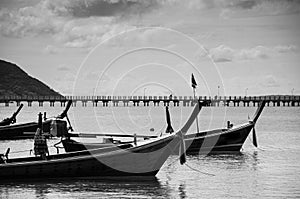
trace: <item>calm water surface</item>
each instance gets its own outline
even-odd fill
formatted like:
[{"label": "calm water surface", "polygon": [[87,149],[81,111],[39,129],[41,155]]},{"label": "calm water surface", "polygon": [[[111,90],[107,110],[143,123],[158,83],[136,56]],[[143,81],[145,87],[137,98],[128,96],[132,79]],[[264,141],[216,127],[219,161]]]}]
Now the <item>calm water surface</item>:
[{"label": "calm water surface", "polygon": [[[259,148],[257,149],[252,146],[251,133],[244,145],[240,154],[229,154],[188,156],[186,165],[180,165],[177,156],[171,156],[164,165],[154,179],[62,179],[38,181],[24,181],[5,183],[0,184],[0,198],[123,198],[300,198],[300,188],[300,107],[266,107],[263,112],[256,126]],[[116,133],[124,132],[144,134],[158,134],[165,129],[164,107],[138,107],[123,108],[84,107],[78,106],[70,109],[70,116],[72,124],[77,131],[107,132]],[[225,122],[229,120],[236,124],[246,122],[249,114],[250,118],[255,111],[256,107],[231,107],[227,108],[219,107],[210,108],[204,107],[198,119],[201,129],[210,129],[225,126]],[[17,118],[18,122],[23,122],[36,120],[38,111],[46,111],[50,117],[58,114],[64,109],[57,105],[53,108],[47,106],[41,107],[29,107],[25,106]],[[21,141],[0,141],[0,152],[5,152],[7,147],[11,147],[11,157],[27,156],[33,144],[33,140],[25,140]],[[191,110],[191,107],[171,107],[170,110],[174,129],[178,129],[187,118]],[[8,117],[16,110],[15,106],[5,107],[0,106],[0,118]],[[49,141],[48,145],[51,146],[59,140],[54,139]],[[155,132],[149,132],[149,128],[155,128]],[[195,125],[190,131],[195,131]],[[51,147],[52,153],[56,151]]]}]

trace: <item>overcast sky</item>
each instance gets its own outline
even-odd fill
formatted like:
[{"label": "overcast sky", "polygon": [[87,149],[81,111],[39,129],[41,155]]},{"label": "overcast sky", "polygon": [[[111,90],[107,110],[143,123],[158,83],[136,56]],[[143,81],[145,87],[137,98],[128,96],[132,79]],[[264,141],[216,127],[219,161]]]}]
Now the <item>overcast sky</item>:
[{"label": "overcast sky", "polygon": [[0,58],[16,63],[31,75],[43,81],[54,89],[64,94],[71,95],[91,94],[102,95],[110,94],[119,95],[192,95],[190,84],[190,76],[193,72],[198,83],[197,94],[202,95],[237,95],[300,94],[300,1],[285,0],[130,0],[0,0]]}]

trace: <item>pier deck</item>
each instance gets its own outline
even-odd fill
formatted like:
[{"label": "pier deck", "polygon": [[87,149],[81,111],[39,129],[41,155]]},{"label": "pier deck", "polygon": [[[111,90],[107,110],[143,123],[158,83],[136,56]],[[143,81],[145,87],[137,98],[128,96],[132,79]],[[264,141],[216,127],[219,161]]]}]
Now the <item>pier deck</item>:
[{"label": "pier deck", "polygon": [[[18,106],[23,102],[27,103],[28,106],[32,106],[32,103],[38,103],[39,106],[43,106],[45,102],[46,103],[50,103],[51,107],[58,103],[63,107],[69,99],[73,101],[73,106],[76,106],[79,102],[84,107],[90,104],[93,106],[162,106],[166,106],[170,105],[177,106],[192,106],[195,102],[194,97],[190,96],[122,96],[65,96],[61,97],[45,96],[0,96],[0,103],[4,103],[8,107],[10,103],[14,103]],[[300,96],[290,95],[268,95],[266,96],[217,96],[213,97],[207,96],[197,96],[200,100],[204,101],[206,106],[257,106],[260,100],[266,100],[266,106],[300,106]]]}]

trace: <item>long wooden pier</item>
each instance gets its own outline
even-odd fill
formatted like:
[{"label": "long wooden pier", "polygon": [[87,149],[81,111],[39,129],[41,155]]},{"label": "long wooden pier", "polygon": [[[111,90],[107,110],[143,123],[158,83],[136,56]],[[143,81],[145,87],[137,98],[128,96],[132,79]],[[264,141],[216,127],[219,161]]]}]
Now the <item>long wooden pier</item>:
[{"label": "long wooden pier", "polygon": [[[170,105],[177,106],[193,106],[196,100],[191,96],[64,96],[60,97],[48,96],[0,96],[0,103],[4,103],[6,107],[12,103],[18,106],[23,102],[27,103],[29,107],[34,103],[38,103],[38,106],[42,106],[46,103],[50,103],[51,108],[57,103],[64,107],[68,100],[72,100],[73,102],[72,106],[76,106],[79,102],[84,107],[89,105],[95,106],[162,106],[160,105],[166,106]],[[266,96],[217,96],[213,97],[207,96],[200,96],[196,97],[205,102],[205,106],[257,106],[260,100],[265,100],[267,106],[300,106],[300,96],[290,95],[268,95]]]}]

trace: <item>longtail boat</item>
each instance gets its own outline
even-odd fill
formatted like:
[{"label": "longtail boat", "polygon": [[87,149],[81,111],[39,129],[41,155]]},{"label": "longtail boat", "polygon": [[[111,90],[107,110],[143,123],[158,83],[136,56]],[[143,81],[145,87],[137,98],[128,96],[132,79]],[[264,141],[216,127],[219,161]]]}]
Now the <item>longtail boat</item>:
[{"label": "longtail boat", "polygon": [[36,179],[74,177],[93,177],[112,176],[116,177],[125,176],[155,176],[166,160],[173,152],[173,151],[179,144],[182,152],[183,152],[180,158],[182,165],[185,161],[183,137],[191,126],[200,111],[202,105],[198,102],[189,118],[183,127],[175,133],[167,134],[164,136],[130,144],[126,148],[120,149],[113,147],[107,147],[86,151],[72,152],[68,153],[51,155],[46,156],[46,158],[40,157],[31,157],[11,159],[8,158],[8,154],[4,155],[0,155],[2,163],[0,163],[0,180],[25,179]]},{"label": "longtail boat", "polygon": [[197,154],[217,153],[240,152],[241,149],[245,141],[252,130],[252,139],[254,147],[258,147],[257,138],[256,136],[255,125],[265,105],[265,101],[261,101],[253,117],[253,119],[243,124],[235,125],[228,123],[227,128],[216,129],[192,134],[185,135],[184,139],[187,149],[186,154],[192,155]]},{"label": "longtail boat", "polygon": [[[23,106],[23,104],[21,104],[18,109],[12,116],[12,117],[4,119],[0,124],[0,140],[8,140],[27,139],[31,139],[33,138],[38,126],[38,122],[17,123],[16,122],[16,117],[18,113],[19,113]],[[45,119],[47,118],[44,118],[43,127],[43,131],[46,132],[50,132],[50,124],[52,120],[51,118]],[[66,116],[69,109],[72,103],[72,101],[68,101],[68,103],[65,109],[61,114],[56,117],[58,119],[62,119]]]},{"label": "longtail boat", "polygon": [[[241,149],[245,141],[252,130],[253,130],[253,143],[257,148],[257,141],[255,129],[255,125],[265,105],[265,101],[261,101],[253,117],[253,120],[251,120],[246,123],[238,125],[233,125],[229,123],[226,128],[222,128],[184,135],[184,139],[186,147],[186,154],[189,155],[205,154],[212,153],[231,153],[240,152]],[[77,151],[102,147],[109,146],[116,144],[121,146],[128,142],[122,142],[113,138],[106,138],[104,143],[83,143],[70,139],[66,139],[62,140],[63,145],[66,151]],[[173,129],[171,123],[168,109],[166,107],[167,128],[165,133],[172,133]],[[89,136],[95,136],[118,137],[123,135],[105,134],[89,134]],[[80,135],[69,134],[69,137],[83,137],[88,135],[86,134],[78,134]],[[174,154],[178,154],[179,147],[174,152]],[[129,137],[133,137],[135,135],[126,135]],[[152,138],[156,136],[148,136]]]}]

